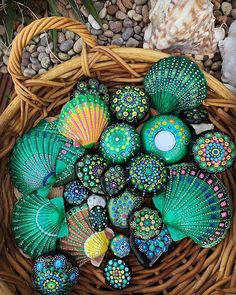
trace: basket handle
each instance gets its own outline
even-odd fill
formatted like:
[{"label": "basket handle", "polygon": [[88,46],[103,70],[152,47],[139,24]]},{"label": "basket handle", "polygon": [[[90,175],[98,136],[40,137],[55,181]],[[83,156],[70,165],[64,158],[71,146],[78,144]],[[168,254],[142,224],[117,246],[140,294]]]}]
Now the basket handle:
[{"label": "basket handle", "polygon": [[45,31],[53,29],[66,29],[71,31],[79,35],[82,39],[83,45],[81,55],[85,49],[85,44],[92,48],[97,45],[96,38],[89,33],[86,26],[79,22],[73,20],[69,18],[52,16],[54,17],[47,17],[39,19],[34,21],[23,29],[15,38],[12,44],[12,48],[9,60],[8,70],[12,77],[14,84],[16,85],[18,81],[28,79],[21,73],[21,61],[24,47],[36,36]]}]

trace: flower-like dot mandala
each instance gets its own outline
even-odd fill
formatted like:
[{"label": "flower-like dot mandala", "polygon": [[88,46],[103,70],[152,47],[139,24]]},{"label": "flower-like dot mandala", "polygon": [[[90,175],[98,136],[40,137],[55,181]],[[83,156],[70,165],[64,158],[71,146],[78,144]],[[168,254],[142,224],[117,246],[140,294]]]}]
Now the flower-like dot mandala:
[{"label": "flower-like dot mandala", "polygon": [[152,155],[147,155],[141,154],[132,160],[129,169],[129,179],[133,187],[138,190],[143,192],[143,196],[147,193],[155,193],[159,190],[164,187],[167,182],[168,178],[168,171],[163,160],[156,156]]},{"label": "flower-like dot mandala", "polygon": [[106,280],[109,285],[115,289],[119,289],[120,290],[125,288],[130,284],[132,277],[131,269],[130,268],[126,262],[121,259],[110,259],[107,263],[104,269],[104,275]]},{"label": "flower-like dot mandala", "polygon": [[89,219],[91,226],[94,230],[99,232],[104,230],[107,226],[108,219],[107,216],[106,209],[101,206],[94,206],[90,211],[89,215]]},{"label": "flower-like dot mandala", "polygon": [[75,180],[70,182],[65,186],[64,195],[65,200],[70,204],[75,204],[79,205],[85,200],[88,198],[89,194],[87,190],[78,180]]},{"label": "flower-like dot mandala", "polygon": [[156,236],[160,231],[161,226],[162,222],[160,217],[159,216],[157,211],[146,207],[136,212],[131,216],[130,223],[130,227],[135,236],[145,240],[149,239],[152,237]]},{"label": "flower-like dot mandala", "polygon": [[197,163],[199,167],[211,173],[216,173],[225,171],[227,168],[231,167],[236,156],[236,150],[235,145],[228,135],[220,132],[208,132],[204,135],[199,137],[196,141],[192,148],[194,160]]},{"label": "flower-like dot mandala", "polygon": [[124,124],[116,124],[112,125],[106,129],[103,133],[101,137],[100,144],[100,150],[103,156],[108,162],[115,163],[119,164],[127,162],[133,156],[139,152],[140,146],[140,138],[138,132],[131,126],[127,124],[123,123]]},{"label": "flower-like dot mandala", "polygon": [[81,159],[80,160],[76,165],[76,172],[77,176],[81,182],[87,189],[91,190],[94,194],[98,193],[99,194],[104,194],[101,183],[101,177],[107,165],[106,161],[100,156],[95,154],[93,155],[87,155]]},{"label": "flower-like dot mandala", "polygon": [[125,235],[121,234],[117,234],[112,240],[110,246],[112,251],[114,255],[120,258],[122,258],[128,256],[130,252],[130,247],[128,238]]},{"label": "flower-like dot mandala", "polygon": [[121,166],[117,165],[112,167],[111,167],[106,171],[105,172],[102,179],[103,188],[110,197],[116,195],[123,190],[126,184],[126,177],[124,169]]},{"label": "flower-like dot mandala", "polygon": [[143,119],[146,115],[149,110],[150,107],[148,98],[143,90],[136,87],[128,86],[124,86],[126,87],[121,88],[112,96],[110,106],[111,111],[113,111],[117,118],[117,119],[122,120],[128,122],[137,122]]}]

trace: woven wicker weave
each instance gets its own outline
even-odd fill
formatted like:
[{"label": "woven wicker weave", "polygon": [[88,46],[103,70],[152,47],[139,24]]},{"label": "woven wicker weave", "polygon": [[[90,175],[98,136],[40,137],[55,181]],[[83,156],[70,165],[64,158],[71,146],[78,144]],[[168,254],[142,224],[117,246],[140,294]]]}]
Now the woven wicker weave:
[{"label": "woven wicker weave", "polygon": [[[21,31],[14,40],[12,51],[9,61],[9,71],[13,79],[15,90],[11,97],[11,102],[0,117],[0,154],[1,162],[0,177],[1,181],[0,240],[0,294],[6,295],[15,294],[35,294],[32,288],[30,276],[32,261],[23,257],[17,249],[11,235],[10,228],[11,212],[15,199],[8,171],[8,156],[18,137],[31,127],[42,118],[52,113],[58,113],[61,107],[69,98],[69,93],[80,77],[85,76],[96,77],[108,85],[112,91],[121,84],[128,83],[140,85],[147,70],[151,64],[168,55],[162,52],[131,48],[106,47],[96,46],[96,40],[87,31],[85,26],[70,19],[52,17],[38,20],[32,23]],[[236,224],[235,219],[229,235],[223,242],[213,249],[203,249],[187,239],[180,242],[164,259],[160,264],[151,269],[145,269],[139,264],[134,256],[129,257],[129,262],[132,267],[134,275],[132,285],[124,291],[114,291],[105,285],[102,270],[87,264],[81,268],[80,282],[71,294],[158,294],[181,295],[194,294],[203,295],[211,294],[217,295],[236,294]],[[32,38],[40,33],[49,29],[62,29],[68,29],[81,36],[83,40],[83,49],[81,55],[55,67],[46,73],[29,79],[23,76],[21,72],[21,60],[23,49]],[[208,83],[208,96],[204,103],[209,112],[210,119],[216,127],[232,136],[235,141],[236,133],[236,96],[229,91],[225,86],[208,74],[204,73]],[[231,169],[219,176],[230,190],[236,209],[236,183],[234,176],[235,170]]]}]

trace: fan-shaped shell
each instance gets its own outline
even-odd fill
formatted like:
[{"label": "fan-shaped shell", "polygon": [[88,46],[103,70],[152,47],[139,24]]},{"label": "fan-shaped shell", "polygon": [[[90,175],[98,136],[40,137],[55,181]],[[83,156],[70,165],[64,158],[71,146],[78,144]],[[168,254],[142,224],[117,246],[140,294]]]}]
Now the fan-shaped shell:
[{"label": "fan-shaped shell", "polygon": [[102,259],[108,248],[109,244],[109,239],[107,235],[106,231],[96,232],[93,230],[89,222],[89,210],[87,204],[83,204],[82,206],[78,206],[73,208],[67,213],[66,217],[68,225],[69,232],[68,236],[60,240],[60,249],[66,253],[74,257],[78,264],[80,266],[89,261],[93,262],[93,260],[99,260],[97,267],[100,264]]},{"label": "fan-shaped shell", "polygon": [[232,206],[231,199],[226,189],[223,184],[215,175],[211,175],[200,170],[191,164],[184,163],[170,166],[170,180],[165,192],[155,196],[153,199],[154,204],[160,212],[162,216],[163,223],[167,225],[170,234],[174,241],[188,237],[201,246],[207,248],[215,246],[224,239],[231,224],[232,214]]},{"label": "fan-shaped shell", "polygon": [[60,133],[68,138],[73,140],[79,143],[86,148],[93,147],[98,141],[102,132],[109,123],[110,119],[109,112],[108,108],[102,100],[95,96],[90,94],[84,95],[77,96],[65,104],[61,112],[58,126]]},{"label": "fan-shaped shell", "polygon": [[198,107],[206,96],[207,92],[207,85],[205,77],[199,68],[194,62],[187,58],[178,56],[171,56],[160,60],[151,67],[144,78],[144,88],[149,95],[153,104],[159,113],[168,113],[173,112],[177,113],[182,110],[192,109]]},{"label": "fan-shaped shell", "polygon": [[48,191],[44,190],[39,193],[36,193],[23,196],[18,200],[14,207],[12,218],[12,229],[17,246],[22,249],[23,252],[33,258],[37,258],[38,256],[48,252],[56,250],[56,242],[58,238],[66,236],[68,233],[68,229],[65,220],[65,212],[63,198],[59,197],[48,200],[46,197]]}]

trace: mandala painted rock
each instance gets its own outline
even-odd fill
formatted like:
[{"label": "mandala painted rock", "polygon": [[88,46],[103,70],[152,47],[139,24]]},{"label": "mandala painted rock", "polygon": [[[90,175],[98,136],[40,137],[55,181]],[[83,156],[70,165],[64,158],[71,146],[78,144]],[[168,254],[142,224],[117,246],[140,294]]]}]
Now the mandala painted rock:
[{"label": "mandala painted rock", "polygon": [[106,281],[112,288],[122,290],[120,289],[124,289],[130,284],[132,277],[132,275],[131,270],[127,263],[121,259],[110,259],[107,263],[104,269],[104,274]]},{"label": "mandala painted rock", "polygon": [[126,236],[122,234],[117,234],[111,241],[110,246],[111,250],[115,256],[121,258],[125,257],[129,255],[131,248],[130,250],[129,240]]},{"label": "mandala painted rock", "polygon": [[138,132],[133,127],[123,123],[124,124],[115,124],[108,127],[103,133],[101,137],[100,144],[100,150],[104,158],[109,162],[118,164],[125,163],[140,151],[140,138]]},{"label": "mandala painted rock", "polygon": [[87,200],[87,203],[89,210],[93,210],[91,209],[97,206],[100,206],[104,208],[106,207],[106,201],[105,197],[96,195],[92,194],[94,195],[89,196]]},{"label": "mandala painted rock", "polygon": [[159,190],[165,187],[165,185],[168,179],[168,171],[163,160],[158,157],[154,155],[141,154],[133,159],[130,164],[129,171],[129,175],[128,180],[130,180],[131,185],[136,189],[140,191],[145,195],[147,193],[154,193]]},{"label": "mandala painted rock", "polygon": [[134,122],[134,123],[144,119],[144,118],[149,110],[150,106],[149,105],[149,100],[145,93],[142,89],[137,88],[137,87],[126,86],[122,88],[121,88],[113,95],[111,99],[110,108],[118,119],[130,123]]},{"label": "mandala painted rock", "polygon": [[92,208],[89,213],[89,218],[90,224],[91,226],[94,230],[99,232],[104,230],[107,226],[107,223],[108,221],[106,209],[101,206],[96,206]]},{"label": "mandala painted rock", "polygon": [[189,110],[181,111],[180,115],[184,122],[191,124],[199,124],[203,122],[206,122],[208,118],[208,113],[206,109],[202,106],[198,106],[200,107]]},{"label": "mandala painted rock", "polygon": [[34,288],[41,294],[46,295],[67,295],[72,289],[77,282],[79,274],[79,270],[77,267],[73,267],[70,262],[69,263],[64,255],[58,255],[54,256],[49,256],[45,257],[41,256],[35,261],[32,272],[32,279]]},{"label": "mandala painted rock", "polygon": [[200,168],[205,170],[211,173],[216,173],[225,171],[227,168],[231,167],[236,156],[236,150],[235,145],[231,138],[227,135],[221,132],[207,132],[207,133],[199,137],[193,145],[192,150],[193,157],[195,162]]},{"label": "mandala painted rock", "polygon": [[141,203],[141,197],[138,195],[128,190],[122,193],[122,194],[115,198],[111,198],[108,202],[108,212],[110,219],[111,223],[115,226],[123,229],[128,228],[128,222],[129,218],[132,213],[132,211],[137,210]]},{"label": "mandala painted rock", "polygon": [[108,105],[110,97],[109,96],[107,87],[103,84],[99,83],[101,82],[94,78],[92,78],[87,81],[83,80],[78,82],[76,86],[76,90],[73,92],[72,97],[78,96],[81,94],[91,93],[92,94],[98,97],[104,101],[106,105],[107,103]]},{"label": "mandala painted rock", "polygon": [[168,229],[165,225],[163,227],[160,233],[156,236],[152,238],[145,240],[136,237],[132,234],[131,233],[130,240],[130,244],[133,251],[135,255],[141,264],[145,267],[151,267],[158,261],[159,261],[162,255],[167,252],[172,242]]},{"label": "mandala painted rock", "polygon": [[76,172],[77,176],[81,182],[84,186],[95,194],[104,194],[101,183],[101,177],[107,165],[106,161],[100,156],[95,154],[93,155],[87,155],[80,160],[76,165]]},{"label": "mandala painted rock", "polygon": [[75,181],[70,182],[65,186],[64,195],[65,200],[70,204],[75,204],[79,205],[83,202],[88,198],[89,194],[87,190],[78,180],[73,180]]},{"label": "mandala painted rock", "polygon": [[164,159],[167,164],[174,163],[182,159],[187,153],[189,142],[190,144],[191,136],[190,130],[186,124],[182,122],[179,118],[173,115],[161,115],[150,118],[144,125],[141,132],[141,136],[143,145],[145,151],[159,156]]},{"label": "mandala painted rock", "polygon": [[102,183],[104,191],[111,197],[116,195],[120,193],[125,187],[126,183],[126,175],[124,170],[121,166],[117,165],[112,167],[111,167],[106,171],[105,172],[102,178]]},{"label": "mandala painted rock", "polygon": [[142,239],[147,240],[159,234],[162,222],[160,217],[159,216],[157,211],[146,207],[136,212],[131,216],[130,221],[130,228],[133,233],[136,237],[140,237]]}]

